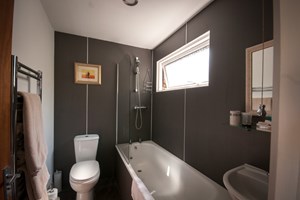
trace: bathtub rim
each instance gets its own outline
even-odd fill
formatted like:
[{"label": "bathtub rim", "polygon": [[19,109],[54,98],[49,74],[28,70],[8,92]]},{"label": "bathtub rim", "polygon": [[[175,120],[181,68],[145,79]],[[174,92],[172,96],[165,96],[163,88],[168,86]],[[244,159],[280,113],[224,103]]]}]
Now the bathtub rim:
[{"label": "bathtub rim", "polygon": [[[218,187],[220,187],[225,190],[227,191],[225,187],[222,186],[210,178],[205,175],[201,172],[193,167],[189,164],[178,157],[176,155],[165,149],[153,141],[151,140],[146,140],[141,142],[135,142],[130,144],[128,143],[117,144],[120,145],[124,144],[135,145],[140,145],[145,144],[149,145],[149,144],[153,145],[159,149],[159,150],[164,152],[165,153],[169,156],[173,156],[174,158],[175,159],[182,164],[186,165],[189,169],[196,173],[206,180],[206,181],[211,182]],[[132,169],[135,175],[137,176],[133,169]],[[125,157],[127,156],[122,153],[120,154],[124,155]],[[130,163],[129,159],[128,162],[129,163]],[[130,164],[131,168],[134,168],[131,166]],[[121,151],[120,149],[119,151]],[[116,146],[117,148],[117,145]]]}]

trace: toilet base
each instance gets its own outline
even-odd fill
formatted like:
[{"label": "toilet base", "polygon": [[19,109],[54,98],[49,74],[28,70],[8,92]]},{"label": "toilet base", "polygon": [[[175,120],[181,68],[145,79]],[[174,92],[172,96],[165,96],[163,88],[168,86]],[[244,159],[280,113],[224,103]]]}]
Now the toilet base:
[{"label": "toilet base", "polygon": [[76,200],[93,200],[94,199],[93,190],[90,191],[86,193],[79,193],[77,192],[76,196]]}]

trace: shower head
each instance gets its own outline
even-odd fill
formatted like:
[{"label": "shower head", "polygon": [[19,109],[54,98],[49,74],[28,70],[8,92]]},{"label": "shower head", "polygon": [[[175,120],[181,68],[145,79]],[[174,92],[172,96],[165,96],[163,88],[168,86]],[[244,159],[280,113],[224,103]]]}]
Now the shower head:
[{"label": "shower head", "polygon": [[140,61],[138,57],[135,57],[136,68],[137,67],[140,65]]}]

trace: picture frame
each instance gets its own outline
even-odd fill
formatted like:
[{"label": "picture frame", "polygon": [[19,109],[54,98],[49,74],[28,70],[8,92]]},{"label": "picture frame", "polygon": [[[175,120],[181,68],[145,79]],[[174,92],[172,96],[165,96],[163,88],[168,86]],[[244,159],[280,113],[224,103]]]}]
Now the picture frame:
[{"label": "picture frame", "polygon": [[90,64],[80,63],[75,62],[74,67],[74,69],[75,83],[80,84],[88,84],[101,85],[101,65]]}]

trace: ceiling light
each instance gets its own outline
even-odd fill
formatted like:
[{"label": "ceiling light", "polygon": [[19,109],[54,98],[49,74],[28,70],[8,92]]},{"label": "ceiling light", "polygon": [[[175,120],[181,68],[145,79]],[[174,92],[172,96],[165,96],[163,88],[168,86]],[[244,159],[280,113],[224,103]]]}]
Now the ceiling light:
[{"label": "ceiling light", "polygon": [[139,0],[123,0],[124,3],[129,6],[133,6],[137,5],[138,1]]}]

